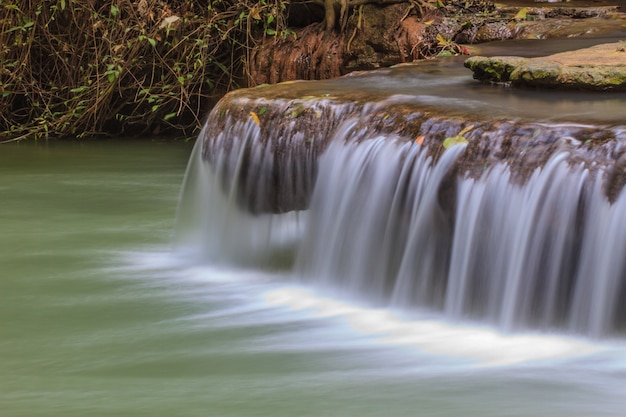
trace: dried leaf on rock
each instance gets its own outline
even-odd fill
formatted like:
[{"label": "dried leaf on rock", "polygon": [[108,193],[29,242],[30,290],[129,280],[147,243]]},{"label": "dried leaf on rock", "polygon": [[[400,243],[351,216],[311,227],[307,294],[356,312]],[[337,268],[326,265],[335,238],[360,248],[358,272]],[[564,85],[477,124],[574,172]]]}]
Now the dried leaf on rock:
[{"label": "dried leaf on rock", "polygon": [[254,122],[260,127],[260,119],[256,112],[251,111],[250,113],[249,113]]}]

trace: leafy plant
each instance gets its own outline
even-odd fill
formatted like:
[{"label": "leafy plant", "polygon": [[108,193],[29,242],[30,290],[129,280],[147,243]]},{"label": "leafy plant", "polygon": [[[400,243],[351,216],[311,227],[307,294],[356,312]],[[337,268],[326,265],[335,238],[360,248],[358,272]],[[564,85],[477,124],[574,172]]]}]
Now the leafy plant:
[{"label": "leafy plant", "polygon": [[216,99],[244,79],[247,55],[254,47],[256,39],[272,30],[284,37],[288,35],[284,18],[285,2],[277,0],[169,0],[49,0],[38,2],[23,2],[16,0],[0,0],[0,141],[15,141],[27,138],[152,133],[170,130],[189,135],[201,127],[203,116]]}]

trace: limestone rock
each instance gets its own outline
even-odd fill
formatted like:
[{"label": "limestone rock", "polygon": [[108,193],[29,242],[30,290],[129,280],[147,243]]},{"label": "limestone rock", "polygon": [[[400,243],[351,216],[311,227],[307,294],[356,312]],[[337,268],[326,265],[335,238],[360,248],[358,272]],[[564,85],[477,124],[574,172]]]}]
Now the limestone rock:
[{"label": "limestone rock", "polygon": [[511,56],[485,57],[479,56],[471,57],[465,61],[465,66],[473,71],[474,78],[484,81],[500,83],[509,83],[515,86],[521,86],[586,90],[605,90],[626,91],[626,42],[620,42],[597,45],[589,48],[560,53],[544,57],[526,58]]}]

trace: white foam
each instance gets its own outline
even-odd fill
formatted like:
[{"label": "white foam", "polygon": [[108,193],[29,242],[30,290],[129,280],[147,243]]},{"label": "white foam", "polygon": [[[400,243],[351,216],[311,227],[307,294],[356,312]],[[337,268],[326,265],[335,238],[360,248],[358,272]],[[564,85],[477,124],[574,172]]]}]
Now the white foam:
[{"label": "white foam", "polygon": [[455,324],[426,318],[411,320],[404,319],[387,310],[361,308],[339,301],[317,296],[303,289],[297,288],[281,288],[264,293],[264,298],[269,305],[288,307],[297,311],[305,310],[314,317],[323,318],[333,317],[343,319],[356,331],[375,336],[377,341],[384,344],[412,346],[426,353],[469,359],[474,366],[487,367],[516,365],[532,362],[570,358],[594,353],[606,349],[601,345],[592,343],[588,341],[550,334],[527,333],[517,334],[509,334],[501,333],[489,328],[462,324]]}]

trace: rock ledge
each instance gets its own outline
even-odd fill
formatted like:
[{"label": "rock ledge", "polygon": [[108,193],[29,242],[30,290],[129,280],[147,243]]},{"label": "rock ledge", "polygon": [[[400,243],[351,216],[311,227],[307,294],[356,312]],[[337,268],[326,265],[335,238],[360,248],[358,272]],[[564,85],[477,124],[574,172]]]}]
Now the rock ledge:
[{"label": "rock ledge", "polygon": [[533,58],[526,58],[511,56],[504,56],[490,57],[476,56],[468,58],[465,62],[465,66],[473,71],[474,78],[484,81],[500,83],[505,83],[516,86],[604,91],[608,90],[619,91],[626,91],[626,41],[603,44],[583,49],[555,54],[549,56]]}]

